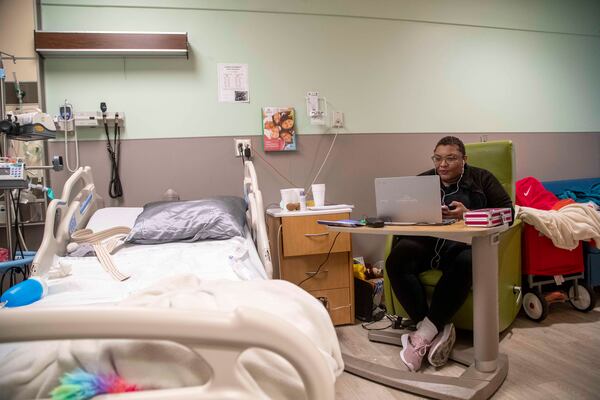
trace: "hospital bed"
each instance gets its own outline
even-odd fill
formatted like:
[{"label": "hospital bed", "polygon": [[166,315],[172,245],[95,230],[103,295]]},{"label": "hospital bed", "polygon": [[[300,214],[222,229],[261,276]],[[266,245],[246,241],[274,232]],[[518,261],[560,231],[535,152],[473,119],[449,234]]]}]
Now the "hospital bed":
[{"label": "hospital bed", "polygon": [[[58,377],[74,366],[96,372],[113,372],[147,390],[105,397],[113,399],[205,399],[287,398],[334,399],[334,381],[344,369],[334,328],[326,311],[318,301],[298,287],[281,280],[273,280],[262,198],[252,162],[246,161],[243,182],[244,194],[248,207],[246,215],[246,236],[224,240],[152,245],[128,245],[113,254],[115,264],[132,277],[120,283],[101,269],[96,258],[63,258],[72,233],[81,228],[101,230],[115,224],[132,226],[141,208],[103,208],[103,202],[96,192],[90,167],[81,168],[67,180],[61,198],[50,202],[42,244],[32,264],[33,275],[46,276],[54,265],[71,262],[71,276],[49,281],[49,295],[30,306],[0,311],[0,391],[10,398],[48,397],[49,389],[58,385]],[[173,263],[173,254],[183,255]]]}]

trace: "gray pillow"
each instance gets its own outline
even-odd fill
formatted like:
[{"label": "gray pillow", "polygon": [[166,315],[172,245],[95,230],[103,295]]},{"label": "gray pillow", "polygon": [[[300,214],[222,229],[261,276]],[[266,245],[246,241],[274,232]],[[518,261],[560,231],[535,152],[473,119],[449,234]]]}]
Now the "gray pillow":
[{"label": "gray pillow", "polygon": [[236,236],[244,236],[245,212],[247,207],[245,202],[242,198],[230,196],[216,197],[190,201],[177,201],[155,202],[146,204],[143,211],[137,218],[133,227],[126,240],[130,243],[145,244],[154,244],[178,241],[191,242],[209,239],[226,239]]}]

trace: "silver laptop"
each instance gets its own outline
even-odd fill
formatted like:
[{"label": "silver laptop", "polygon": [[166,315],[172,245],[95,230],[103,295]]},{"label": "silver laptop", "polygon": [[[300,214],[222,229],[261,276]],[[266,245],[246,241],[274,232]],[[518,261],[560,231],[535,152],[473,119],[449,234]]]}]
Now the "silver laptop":
[{"label": "silver laptop", "polygon": [[387,225],[439,225],[452,223],[454,220],[443,220],[441,207],[440,178],[436,175],[430,176],[415,176],[380,178],[375,178],[375,192],[377,217],[384,220]]}]

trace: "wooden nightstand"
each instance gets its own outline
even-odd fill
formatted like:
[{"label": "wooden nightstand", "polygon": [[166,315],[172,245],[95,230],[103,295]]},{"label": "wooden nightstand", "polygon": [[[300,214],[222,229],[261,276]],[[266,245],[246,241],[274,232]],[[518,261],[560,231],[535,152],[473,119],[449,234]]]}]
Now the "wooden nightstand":
[{"label": "wooden nightstand", "polygon": [[[351,209],[346,209],[323,211],[299,211],[284,213],[277,209],[269,209],[267,213],[267,227],[273,261],[274,277],[286,280],[296,284],[315,274],[319,265],[325,261],[329,250],[337,233],[329,232],[324,225],[317,224],[317,219],[334,220],[349,219]],[[340,233],[326,263],[322,266],[318,274],[304,282],[301,287],[316,297],[324,300],[334,325],[349,324],[354,322],[354,294],[351,240],[350,234]]]}]

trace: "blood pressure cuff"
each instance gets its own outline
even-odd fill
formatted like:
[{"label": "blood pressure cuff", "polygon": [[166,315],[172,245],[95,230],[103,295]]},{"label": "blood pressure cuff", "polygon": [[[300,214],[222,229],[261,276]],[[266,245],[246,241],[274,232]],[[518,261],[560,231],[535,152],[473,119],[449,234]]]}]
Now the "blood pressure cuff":
[{"label": "blood pressure cuff", "polygon": [[190,201],[177,201],[155,202],[146,204],[143,211],[137,218],[131,231],[126,239],[127,243],[146,244],[155,244],[179,241],[188,242],[211,239],[216,240],[228,239],[237,236],[244,236],[245,213],[248,206],[242,198],[230,196],[222,196]]}]

